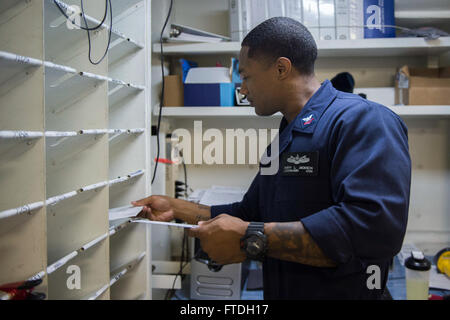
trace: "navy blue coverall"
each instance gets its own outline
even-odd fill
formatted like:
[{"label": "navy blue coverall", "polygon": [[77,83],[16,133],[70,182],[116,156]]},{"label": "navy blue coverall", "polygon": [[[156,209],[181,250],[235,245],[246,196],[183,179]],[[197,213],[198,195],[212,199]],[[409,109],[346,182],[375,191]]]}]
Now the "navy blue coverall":
[{"label": "navy blue coverall", "polygon": [[[407,128],[399,116],[384,106],[364,99],[356,95],[337,91],[327,79],[307,103],[297,117],[290,124],[283,118],[280,125],[279,142],[279,156],[271,161],[279,161],[279,171],[273,175],[261,175],[261,167],[241,202],[211,207],[211,218],[224,213],[240,218],[245,221],[286,222],[300,221],[327,257],[333,260],[338,266],[331,268],[317,267],[265,257],[263,265],[264,299],[379,299],[385,289],[390,259],[400,251],[407,224],[411,177],[411,164],[408,145]],[[381,289],[367,285],[371,273],[367,268],[373,265],[378,266],[381,273]]]}]

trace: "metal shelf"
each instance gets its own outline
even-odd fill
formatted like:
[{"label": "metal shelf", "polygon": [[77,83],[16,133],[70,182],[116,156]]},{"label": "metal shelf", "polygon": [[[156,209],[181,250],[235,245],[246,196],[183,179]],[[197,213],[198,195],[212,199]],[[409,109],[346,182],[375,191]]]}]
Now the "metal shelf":
[{"label": "metal shelf", "polygon": [[[430,40],[428,41],[423,38],[386,38],[372,39],[350,40],[317,40],[318,52],[318,57],[358,57],[401,56],[417,56],[438,55],[450,51],[450,37],[443,37],[436,40]],[[223,42],[219,43],[190,43],[184,44],[164,43],[163,48],[165,55],[185,55],[190,54],[194,55],[199,54],[205,55],[214,54],[223,54],[238,55],[241,47],[240,42]],[[153,53],[160,53],[160,44],[156,42],[153,46]]]},{"label": "metal shelf", "polygon": [[36,210],[40,209],[44,206],[44,202],[35,202],[37,203],[33,203],[29,204],[16,208],[3,211],[0,212],[0,219],[4,219],[9,218],[15,216],[26,214],[30,214]]},{"label": "metal shelf", "polygon": [[139,170],[124,176],[121,176],[112,180],[99,182],[94,184],[82,187],[76,190],[59,195],[51,197],[46,200],[46,204],[47,206],[51,205],[55,205],[63,201],[76,196],[84,192],[92,191],[101,188],[105,187],[109,185],[109,186],[124,182],[144,174],[146,172],[143,170]]},{"label": "metal shelf", "polygon": [[[248,117],[259,117],[254,111],[254,107],[163,107],[162,114],[163,117],[174,118],[189,118],[228,117],[237,118]],[[394,112],[403,117],[450,117],[450,105],[446,106],[394,106],[388,107]],[[278,118],[282,117],[282,113],[277,113],[269,118]],[[154,116],[158,115],[159,110],[155,107],[154,112]]]},{"label": "metal shelf", "polygon": [[74,101],[83,97],[91,93],[97,86],[99,82],[108,81],[107,77],[84,72],[80,72],[70,67],[58,65],[50,62],[45,62],[45,82],[46,106],[47,112],[60,112],[71,106]]},{"label": "metal shelf", "polygon": [[29,71],[30,68],[36,68],[40,67],[43,63],[41,60],[23,56],[18,55],[4,51],[0,51],[0,85],[2,85],[11,79],[15,77],[20,74],[24,74]]},{"label": "metal shelf", "polygon": [[85,251],[99,243],[108,237],[108,233],[102,235],[87,243],[80,248],[71,252],[47,267],[47,275],[51,274],[66,264],[71,260],[73,259],[79,254]]},{"label": "metal shelf", "polygon": [[111,274],[110,287],[114,284],[130,271],[135,268],[136,265],[145,257],[146,253],[142,252],[141,254],[126,264],[119,267],[114,270]]},{"label": "metal shelf", "polygon": [[132,135],[137,135],[145,132],[145,128],[138,128],[134,129],[110,129],[108,130],[109,136],[110,134],[109,141],[110,145],[118,142]]},{"label": "metal shelf", "polygon": [[88,148],[97,142],[99,135],[103,135],[108,133],[108,129],[93,129],[91,130],[67,131],[68,132],[54,131],[49,131],[45,132],[47,153],[48,161],[54,162],[54,164],[63,162]]},{"label": "metal shelf", "polygon": [[109,103],[111,106],[114,105],[131,95],[139,92],[145,90],[145,87],[138,85],[122,82],[124,81],[111,79],[108,84],[108,93]]}]

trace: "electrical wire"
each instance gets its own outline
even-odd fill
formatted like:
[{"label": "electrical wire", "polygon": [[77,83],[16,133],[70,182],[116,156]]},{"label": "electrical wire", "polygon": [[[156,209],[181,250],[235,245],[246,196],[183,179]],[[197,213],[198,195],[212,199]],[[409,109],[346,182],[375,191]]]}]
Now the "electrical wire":
[{"label": "electrical wire", "polygon": [[[90,28],[86,26],[86,27],[80,26],[82,25],[77,25],[74,20],[71,21],[74,26],[83,30],[87,30],[92,31],[96,30],[102,27],[103,23],[106,21],[108,10],[107,8],[108,0],[105,0],[105,12],[103,17],[101,21],[97,26]],[[70,18],[66,13],[63,8],[59,5],[59,1],[57,0],[53,0],[54,3],[62,14],[64,16],[70,21]],[[82,12],[82,15],[84,15],[84,12]]]},{"label": "electrical wire", "polygon": [[96,65],[100,64],[108,54],[111,41],[112,32],[113,26],[112,15],[113,17],[112,10],[111,0],[106,0],[105,3],[106,11],[107,13],[108,4],[109,2],[110,14],[110,26],[108,36],[108,41],[107,46],[103,55],[98,61],[93,61],[92,57],[91,56],[92,46],[91,42],[90,33],[91,31],[89,30],[85,14],[84,13],[84,9],[83,0],[81,0],[81,6],[83,19],[86,26],[86,30],[88,38],[88,58],[91,64]]},{"label": "electrical wire", "polygon": [[183,157],[182,159],[182,163],[184,171],[185,188],[185,200],[187,200],[188,196],[188,191],[187,193],[188,188],[187,179],[187,174],[186,165]]},{"label": "electrical wire", "polygon": [[[189,263],[192,259],[188,259],[189,255],[189,243],[188,245],[186,230],[184,230],[182,245],[182,250],[181,254],[180,267],[179,271],[175,277],[174,282],[173,280],[172,288],[166,292],[165,301],[169,298],[170,293],[174,294],[174,288],[176,281],[177,277],[180,276],[182,280],[183,279],[183,275],[182,274],[183,270]],[[187,173],[184,158],[182,158],[182,162],[184,169],[185,188],[185,198],[187,201]],[[183,267],[183,261],[186,260],[186,262]],[[184,252],[186,249],[186,257]]]},{"label": "electrical wire", "polygon": [[[189,254],[189,249],[186,230],[184,230],[182,245],[182,252],[180,262],[180,268],[178,272],[175,276],[171,289],[167,291],[165,296],[165,300],[167,300],[172,296],[173,296],[175,292],[174,288],[177,278],[180,277],[182,281],[183,279],[183,275],[182,273],[185,267],[191,262],[192,258],[188,260]],[[184,266],[183,262],[185,262]]]},{"label": "electrical wire", "polygon": [[[54,3],[62,14],[75,26],[83,30],[87,31],[88,43],[88,57],[90,64],[97,65],[101,63],[107,55],[109,51],[111,41],[113,25],[113,20],[112,7],[111,0],[105,0],[105,10],[104,15],[100,23],[93,27],[89,27],[87,21],[84,9],[84,4],[83,0],[81,0],[81,15],[83,19],[85,26],[77,25],[74,20],[71,21],[70,18],[59,4],[58,0],[53,0]],[[92,56],[92,45],[91,41],[90,32],[101,28],[106,20],[108,13],[108,8],[109,6],[110,18],[110,23],[108,37],[108,41],[107,46],[103,55],[98,61],[93,61]]]},{"label": "electrical wire", "polygon": [[162,83],[160,102],[157,127],[156,133],[157,147],[157,153],[154,171],[151,183],[152,185],[156,177],[156,173],[158,165],[158,161],[160,154],[160,143],[159,136],[162,111],[165,90],[164,69],[164,63],[163,40],[163,34],[167,25],[169,19],[171,15],[173,4],[173,0],[171,0],[169,10],[165,22],[161,31],[160,38],[160,45],[161,61]]}]

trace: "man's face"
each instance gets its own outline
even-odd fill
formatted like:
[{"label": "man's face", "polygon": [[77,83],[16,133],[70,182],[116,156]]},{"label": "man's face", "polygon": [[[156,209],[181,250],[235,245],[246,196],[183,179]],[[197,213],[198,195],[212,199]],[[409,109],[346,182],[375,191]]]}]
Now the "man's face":
[{"label": "man's face", "polygon": [[278,100],[280,94],[277,89],[278,81],[276,81],[276,69],[274,65],[269,65],[265,60],[258,60],[258,58],[248,58],[248,49],[250,48],[243,46],[240,52],[239,65],[239,72],[242,80],[241,91],[242,94],[247,96],[248,100],[255,109],[255,114],[262,116],[269,116],[279,111]]}]

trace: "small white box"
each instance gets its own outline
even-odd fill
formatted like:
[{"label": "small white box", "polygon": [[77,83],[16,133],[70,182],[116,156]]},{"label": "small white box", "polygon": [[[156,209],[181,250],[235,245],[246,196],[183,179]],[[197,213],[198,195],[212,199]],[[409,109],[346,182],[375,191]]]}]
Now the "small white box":
[{"label": "small white box", "polygon": [[302,0],[285,0],[285,11],[286,17],[288,17],[300,22],[303,22]]},{"label": "small white box", "polygon": [[319,14],[320,36],[320,40],[331,40],[336,39],[335,16],[335,7],[334,0],[319,0]]},{"label": "small white box", "polygon": [[284,17],[285,15],[285,2],[282,0],[281,1],[279,0],[276,1],[272,0],[267,0],[268,16],[268,18],[277,17]]},{"label": "small white box", "polygon": [[353,40],[358,39],[364,39],[364,19],[363,0],[348,0],[349,2],[349,38]]},{"label": "small white box", "polygon": [[380,87],[378,88],[355,88],[354,91],[355,94],[363,93],[367,95],[367,99],[383,105],[386,106],[394,106],[395,104],[395,88],[391,87]]},{"label": "small white box", "polygon": [[336,27],[336,39],[341,40],[348,40],[349,38],[349,5],[348,0],[335,0],[335,5]]},{"label": "small white box", "polygon": [[217,83],[231,83],[230,72],[229,68],[223,67],[198,67],[194,68],[190,68],[185,80],[185,84],[191,84],[198,83],[196,84]]},{"label": "small white box", "polygon": [[254,28],[258,25],[266,20],[268,16],[267,11],[267,4],[266,0],[249,0],[250,2],[250,27],[249,31]]}]

